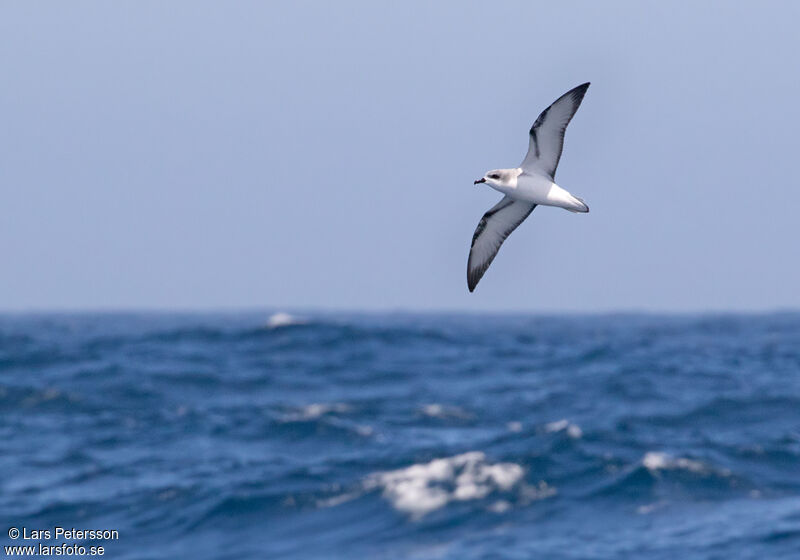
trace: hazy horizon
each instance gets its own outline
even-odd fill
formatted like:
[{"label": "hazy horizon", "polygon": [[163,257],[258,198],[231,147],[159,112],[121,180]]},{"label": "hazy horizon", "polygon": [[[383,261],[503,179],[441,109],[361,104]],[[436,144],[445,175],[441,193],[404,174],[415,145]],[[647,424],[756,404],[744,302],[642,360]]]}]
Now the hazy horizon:
[{"label": "hazy horizon", "polygon": [[429,307],[425,308],[378,308],[276,306],[262,305],[264,306],[178,307],[68,307],[0,309],[0,316],[27,315],[111,315],[115,314],[150,315],[262,315],[267,318],[273,315],[285,313],[294,318],[300,318],[318,315],[458,315],[468,315],[503,316],[510,315],[533,316],[611,316],[619,315],[690,316],[722,316],[726,315],[747,316],[800,314],[800,308],[790,307],[780,307],[748,310],[727,308],[689,309],[674,310],[653,308],[632,308],[575,310],[550,308],[532,309],[499,308],[495,309],[466,309]]}]

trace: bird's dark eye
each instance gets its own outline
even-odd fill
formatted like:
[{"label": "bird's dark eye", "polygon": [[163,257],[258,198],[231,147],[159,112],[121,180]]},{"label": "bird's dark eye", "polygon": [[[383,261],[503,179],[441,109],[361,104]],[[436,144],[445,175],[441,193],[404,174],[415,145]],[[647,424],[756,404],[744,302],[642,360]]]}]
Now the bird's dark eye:
[{"label": "bird's dark eye", "polygon": [[500,178],[498,174],[492,174],[488,176],[492,179],[498,179]]}]

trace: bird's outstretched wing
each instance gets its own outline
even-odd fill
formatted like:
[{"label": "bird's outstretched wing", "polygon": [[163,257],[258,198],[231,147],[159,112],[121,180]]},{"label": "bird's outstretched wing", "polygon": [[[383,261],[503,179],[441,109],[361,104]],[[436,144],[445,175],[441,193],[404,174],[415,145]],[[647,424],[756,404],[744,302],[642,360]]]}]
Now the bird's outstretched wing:
[{"label": "bird's outstretched wing", "polygon": [[590,83],[587,82],[571,90],[563,95],[540,114],[530,130],[529,149],[520,167],[525,171],[537,172],[553,179],[562,152],[564,136],[567,126],[579,107]]},{"label": "bird's outstretched wing", "polygon": [[537,204],[521,201],[516,201],[507,195],[501,201],[484,214],[474,233],[469,254],[467,271],[468,289],[472,292],[495,257],[502,244],[515,228],[520,225],[535,208]]}]

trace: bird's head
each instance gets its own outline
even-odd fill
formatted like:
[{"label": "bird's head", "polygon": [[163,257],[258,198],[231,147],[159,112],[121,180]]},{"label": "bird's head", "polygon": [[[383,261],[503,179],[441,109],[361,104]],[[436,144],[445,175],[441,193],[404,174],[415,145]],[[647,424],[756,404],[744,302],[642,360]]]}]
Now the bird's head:
[{"label": "bird's head", "polygon": [[474,181],[474,185],[485,183],[494,188],[508,186],[510,182],[511,177],[507,170],[490,170],[481,179]]}]

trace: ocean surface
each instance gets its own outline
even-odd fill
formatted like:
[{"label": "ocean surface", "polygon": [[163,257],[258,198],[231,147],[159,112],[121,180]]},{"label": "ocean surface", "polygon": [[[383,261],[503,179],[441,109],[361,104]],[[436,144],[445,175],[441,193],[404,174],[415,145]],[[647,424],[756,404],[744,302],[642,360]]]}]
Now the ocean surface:
[{"label": "ocean surface", "polygon": [[[104,546],[104,557],[119,559],[409,558],[414,559],[800,559],[800,314],[677,316],[641,315],[568,316],[261,313],[236,314],[28,314],[0,316],[0,539],[3,545]],[[31,537],[31,530],[117,530],[118,538],[69,540]],[[11,527],[25,533],[11,540]]]}]

